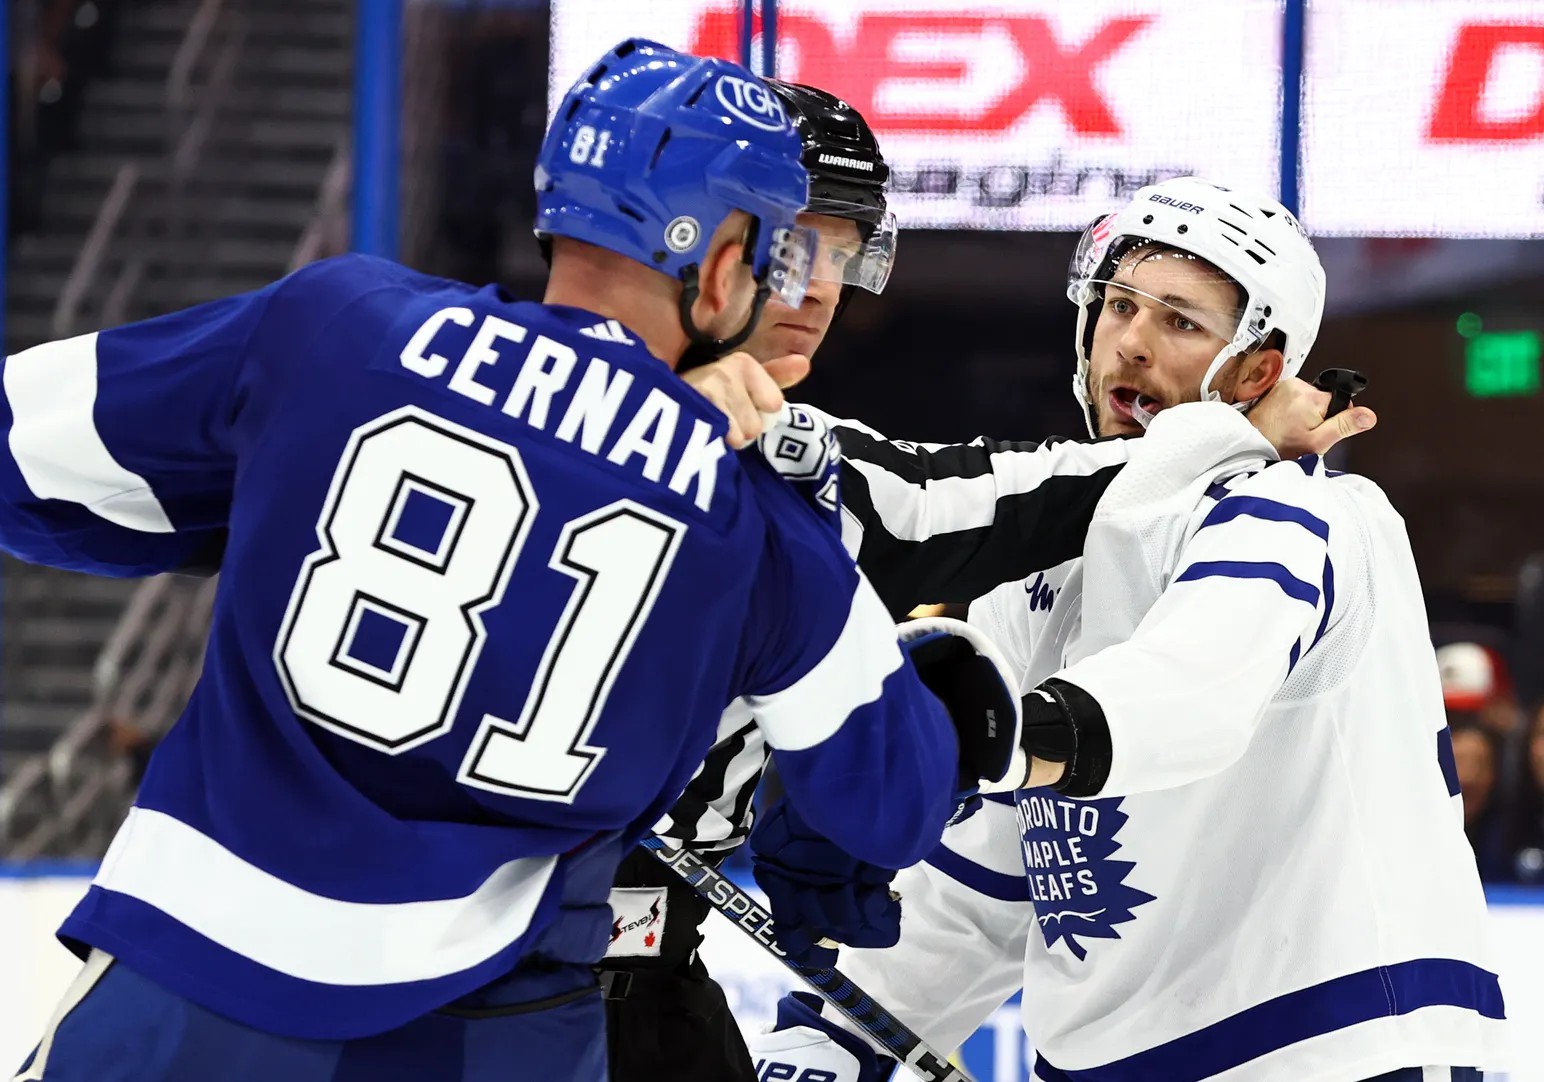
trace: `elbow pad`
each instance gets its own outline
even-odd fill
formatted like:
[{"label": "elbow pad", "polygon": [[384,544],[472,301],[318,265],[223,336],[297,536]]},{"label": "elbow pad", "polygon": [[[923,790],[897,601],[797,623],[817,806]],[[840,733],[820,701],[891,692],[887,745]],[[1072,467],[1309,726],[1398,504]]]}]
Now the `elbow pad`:
[{"label": "elbow pad", "polygon": [[1057,791],[1071,797],[1089,797],[1098,795],[1108,778],[1112,757],[1111,739],[1103,709],[1089,693],[1073,684],[1054,678],[1046,681],[1023,698],[1023,746],[1028,756],[1067,765],[1063,778],[1052,787]]}]

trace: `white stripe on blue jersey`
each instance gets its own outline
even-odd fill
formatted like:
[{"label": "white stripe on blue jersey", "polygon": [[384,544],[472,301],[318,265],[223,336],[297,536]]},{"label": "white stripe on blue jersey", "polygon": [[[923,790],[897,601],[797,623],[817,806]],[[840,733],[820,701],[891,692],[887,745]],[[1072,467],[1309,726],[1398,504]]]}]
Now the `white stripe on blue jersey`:
[{"label": "white stripe on blue jersey", "polygon": [[[556,856],[514,858],[492,869],[470,894],[389,902],[366,902],[327,897],[295,886],[235,854],[210,837],[164,813],[137,806],[128,815],[105,857],[93,887],[139,900],[213,942],[267,968],[302,981],[344,986],[385,985],[441,979],[488,962],[526,933],[558,862]],[[252,911],[264,914],[262,924],[249,920]]]},{"label": "white stripe on blue jersey", "polygon": [[19,471],[35,497],[77,503],[109,521],[130,529],[153,533],[170,533],[174,529],[146,479],[118,462],[103,442],[92,416],[98,398],[96,332],[40,345],[9,358],[4,369],[4,391],[13,416],[8,447]]},{"label": "white stripe on blue jersey", "polygon": [[749,696],[745,699],[773,749],[798,752],[827,740],[842,722],[830,723],[838,712],[844,720],[853,710],[879,699],[885,682],[901,664],[901,655],[893,649],[895,634],[883,605],[861,574],[846,620],[836,640],[824,657],[789,685],[774,692]]}]

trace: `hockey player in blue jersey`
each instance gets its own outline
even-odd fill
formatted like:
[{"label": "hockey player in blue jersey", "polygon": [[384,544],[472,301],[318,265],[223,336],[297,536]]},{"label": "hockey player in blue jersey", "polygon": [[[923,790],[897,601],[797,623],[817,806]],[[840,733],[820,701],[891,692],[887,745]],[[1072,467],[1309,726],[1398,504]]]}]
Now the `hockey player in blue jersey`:
[{"label": "hockey player in blue jersey", "polygon": [[154,755],[136,803],[61,936],[88,961],[18,1078],[32,1082],[413,1082],[605,1078],[603,1018],[594,970],[612,921],[605,899],[618,860],[671,805],[712,742],[722,707],[746,695],[804,815],[855,854],[894,866],[914,862],[936,842],[960,789],[1007,772],[1007,743],[989,741],[986,715],[950,718],[902,653],[883,607],[840,546],[829,486],[799,491],[756,454],[730,454],[722,415],[671,372],[690,343],[718,352],[742,338],[771,294],[797,305],[815,241],[795,223],[808,189],[798,141],[779,102],[745,69],[634,40],[605,55],[562,101],[538,159],[538,230],[552,240],[552,276],[542,305],[352,256],[315,265],[256,293],[19,353],[1,371],[0,546],[29,561],[125,577],[218,564],[221,580],[203,674],[184,714]]}]

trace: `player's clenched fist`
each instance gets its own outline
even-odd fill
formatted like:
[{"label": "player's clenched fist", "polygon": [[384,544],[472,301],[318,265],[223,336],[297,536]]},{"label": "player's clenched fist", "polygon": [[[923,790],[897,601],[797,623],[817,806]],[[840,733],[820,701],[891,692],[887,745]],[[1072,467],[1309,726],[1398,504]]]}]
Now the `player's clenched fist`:
[{"label": "player's clenched fist", "polygon": [[1278,382],[1249,413],[1249,420],[1277,449],[1283,460],[1296,458],[1306,454],[1323,454],[1344,438],[1372,428],[1377,422],[1376,414],[1370,408],[1354,405],[1328,419],[1324,417],[1331,401],[1331,394],[1297,378],[1287,378]]},{"label": "player's clenched fist", "polygon": [[764,415],[777,414],[784,404],[782,390],[794,386],[806,377],[810,369],[808,357],[792,354],[762,364],[747,352],[734,352],[718,360],[683,373],[685,381],[726,414],[730,422],[729,443],[735,449],[743,448],[760,436],[765,424]]}]

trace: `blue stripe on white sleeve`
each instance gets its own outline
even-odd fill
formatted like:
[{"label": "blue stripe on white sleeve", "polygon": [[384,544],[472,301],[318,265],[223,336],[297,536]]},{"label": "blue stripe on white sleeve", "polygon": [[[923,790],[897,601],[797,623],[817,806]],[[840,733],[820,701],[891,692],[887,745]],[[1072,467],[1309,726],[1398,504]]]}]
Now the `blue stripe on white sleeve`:
[{"label": "blue stripe on white sleeve", "polygon": [[[1311,639],[1306,635],[1291,645],[1288,657],[1289,674],[1328,630],[1334,604],[1334,572],[1327,548],[1330,530],[1327,520],[1292,502],[1258,495],[1239,494],[1215,483],[1207,493],[1218,501],[1198,527],[1191,548],[1197,562],[1184,570],[1174,581],[1194,581],[1205,578],[1246,578],[1274,580],[1287,597],[1315,605],[1322,613]],[[1240,562],[1206,557],[1268,552],[1278,557],[1277,567],[1245,570],[1205,566]],[[1317,456],[1295,462],[1312,476]],[[1320,584],[1316,587],[1308,573],[1311,559]],[[1294,536],[1277,532],[1284,529],[1300,531]],[[1322,572],[1317,566],[1322,552]]]},{"label": "blue stripe on white sleeve", "polygon": [[1322,639],[1329,626],[1335,602],[1335,588],[1333,568],[1333,561],[1327,552],[1324,561],[1322,584],[1322,603],[1323,613],[1322,618],[1316,630],[1310,649]]},{"label": "blue stripe on white sleeve", "polygon": [[1023,875],[1009,875],[989,869],[955,852],[941,843],[925,859],[925,863],[941,872],[960,884],[988,897],[1011,902],[1030,902],[1028,879]]},{"label": "blue stripe on white sleeve", "polygon": [[1329,526],[1324,520],[1301,508],[1266,498],[1251,496],[1231,496],[1221,500],[1206,517],[1201,526],[1202,530],[1244,517],[1270,521],[1296,523],[1325,542],[1329,540]]},{"label": "blue stripe on white sleeve", "polygon": [[1505,1018],[1498,976],[1469,963],[1452,959],[1422,958],[1350,974],[1276,997],[1190,1034],[1109,1063],[1077,1070],[1060,1070],[1040,1058],[1035,1076],[1050,1082],[1146,1082],[1156,1078],[1169,1082],[1196,1082],[1217,1076],[1279,1049],[1390,1015],[1407,1015],[1427,1007],[1446,1006],[1471,1011],[1479,1018],[1497,1020]]},{"label": "blue stripe on white sleeve", "polygon": [[[1340,505],[1325,485],[1290,463],[1270,467],[1241,485],[1226,487],[1218,501],[1199,505],[1169,578],[1132,636],[1073,663],[1057,675],[1091,694],[1103,706],[1117,753],[1101,795],[1128,795],[1184,785],[1227,768],[1246,750],[1264,710],[1321,637],[1333,631],[1333,616],[1326,618],[1324,605],[1334,603],[1334,572],[1328,539]],[[1177,732],[1185,733],[1185,751],[1176,754]],[[1150,722],[1154,716],[1170,719],[1156,730]]]},{"label": "blue stripe on white sleeve", "polygon": [[1175,583],[1214,578],[1225,578],[1245,580],[1268,580],[1276,583],[1288,597],[1316,606],[1321,596],[1319,588],[1296,577],[1280,563],[1231,560],[1223,561],[1208,561],[1191,564],[1175,579]]},{"label": "blue stripe on white sleeve", "polygon": [[1459,796],[1461,791],[1457,769],[1451,729],[1445,726],[1437,732],[1437,759],[1449,796]]}]

